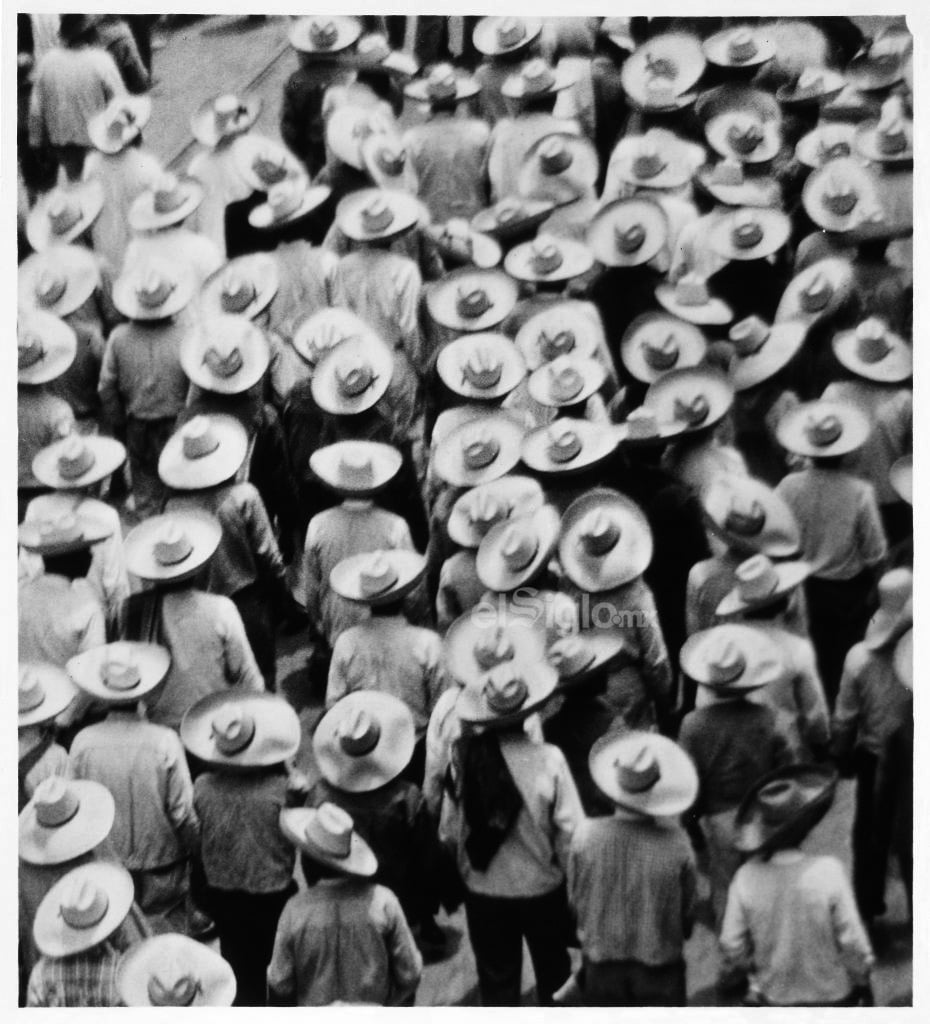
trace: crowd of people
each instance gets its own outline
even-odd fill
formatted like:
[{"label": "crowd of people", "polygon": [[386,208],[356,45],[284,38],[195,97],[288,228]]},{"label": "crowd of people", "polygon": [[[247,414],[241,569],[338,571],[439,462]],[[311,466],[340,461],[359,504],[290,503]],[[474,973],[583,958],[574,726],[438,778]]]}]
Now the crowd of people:
[{"label": "crowd of people", "polygon": [[[717,936],[720,1003],[770,1006],[870,1005],[892,860],[910,906],[912,867],[912,38],[894,23],[868,39],[851,19],[300,17],[287,25],[297,64],[280,97],[280,139],[260,133],[261,97],[223,93],[190,113],[197,151],[184,170],[167,170],[145,144],[152,56],[118,17],[37,15],[20,34],[18,362],[19,963],[23,1006],[414,1004],[424,965],[450,954],[440,915],[463,908],[483,1006],[520,1004],[526,941],[539,1005],[685,1005],[690,987],[684,947],[699,920]],[[277,687],[282,637],[307,654],[296,689]],[[854,821],[837,830],[834,796],[854,787]]]}]

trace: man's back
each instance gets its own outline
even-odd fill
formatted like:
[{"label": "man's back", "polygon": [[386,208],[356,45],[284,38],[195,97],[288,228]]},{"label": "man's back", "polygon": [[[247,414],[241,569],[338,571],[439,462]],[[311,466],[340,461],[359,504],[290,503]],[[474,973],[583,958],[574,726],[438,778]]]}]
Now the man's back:
[{"label": "man's back", "polygon": [[20,662],[48,662],[64,668],[70,658],[83,651],[105,643],[105,619],[103,610],[89,582],[83,578],[72,581],[63,576],[47,573],[34,579],[22,583],[19,588],[18,631],[18,654]]},{"label": "man's back", "polygon": [[98,47],[68,49],[55,47],[44,56],[37,67],[31,104],[33,113],[33,128],[30,133],[31,145],[39,144],[43,131],[47,142],[57,146],[73,144],[86,147],[90,145],[86,121],[100,111],[115,97],[126,92],[123,82],[112,56]]},{"label": "man's back", "polygon": [[487,204],[487,187],[484,166],[491,131],[485,121],[472,118],[439,117],[427,123],[413,127],[404,135],[404,143],[417,175],[419,197],[426,205],[434,222],[441,223],[453,217],[471,218]]}]

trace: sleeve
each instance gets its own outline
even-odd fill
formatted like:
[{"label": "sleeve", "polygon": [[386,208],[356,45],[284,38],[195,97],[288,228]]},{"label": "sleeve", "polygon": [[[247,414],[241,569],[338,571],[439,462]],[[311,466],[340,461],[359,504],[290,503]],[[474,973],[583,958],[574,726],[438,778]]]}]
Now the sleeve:
[{"label": "sleeve", "polygon": [[127,416],[126,410],[119,387],[119,366],[116,346],[117,336],[112,332],[105,345],[98,383],[98,393],[101,403],[103,420],[117,438],[123,437]]},{"label": "sleeve", "polygon": [[321,603],[323,582],[318,549],[315,542],[316,530],[312,520],[308,527],[303,558],[305,608],[309,620],[315,631],[321,627]]},{"label": "sleeve", "polygon": [[583,852],[588,823],[584,821],[579,824],[574,833],[568,849],[567,865],[565,869],[567,894],[568,901],[576,921],[580,920],[582,916],[581,912],[590,895],[590,888],[585,877]]},{"label": "sleeve", "polygon": [[88,608],[87,616],[79,644],[78,653],[102,646],[106,643],[106,622],[104,612],[95,595],[92,606]]},{"label": "sleeve", "polygon": [[225,609],[222,624],[222,637],[224,652],[226,680],[229,686],[251,691],[263,692],[265,688],[263,679],[248,641],[238,609],[230,599],[222,598]]},{"label": "sleeve", "polygon": [[797,672],[794,681],[794,697],[804,741],[813,752],[820,753],[825,752],[830,742],[830,716],[825,694],[816,665],[816,659],[811,649],[809,661]]},{"label": "sleeve", "polygon": [[449,680],[447,676],[442,643],[438,636],[431,635],[424,671],[424,682],[425,696],[430,714],[435,707],[442,693],[448,688]]},{"label": "sleeve", "polygon": [[44,977],[44,963],[41,958],[33,968],[30,975],[28,984],[26,1002],[26,1007],[52,1007],[64,1005],[62,1001],[56,997],[56,990],[54,985],[46,983]]},{"label": "sleeve", "polygon": [[130,93],[139,94],[146,92],[149,87],[149,77],[143,64],[135,40],[127,25],[115,39],[112,49],[112,53],[126,88]]},{"label": "sleeve", "polygon": [[702,626],[699,603],[700,592],[705,573],[703,568],[699,562],[691,567],[686,584],[685,615],[686,635],[690,636],[701,630]]},{"label": "sleeve", "polygon": [[176,733],[171,732],[166,739],[164,755],[165,779],[165,799],[169,820],[187,852],[192,854],[199,846],[199,838],[200,828],[193,802],[193,786],[185,754]]},{"label": "sleeve", "polygon": [[729,984],[747,975],[752,965],[752,939],[748,920],[741,893],[744,871],[741,867],[737,872],[730,885],[719,941],[721,960],[720,976],[722,984]]},{"label": "sleeve", "polygon": [[390,990],[387,1002],[391,1005],[401,1005],[409,1002],[416,990],[422,974],[423,962],[397,898],[390,890],[379,887],[378,891],[382,894],[385,902],[385,927],[384,938],[389,964]]},{"label": "sleeve", "polygon": [[285,569],[278,545],[272,529],[264,503],[260,495],[252,484],[244,484],[240,506],[250,545],[261,570],[267,579],[286,587],[284,580]]},{"label": "sleeve", "polygon": [[836,943],[845,967],[854,985],[861,985],[867,983],[874,961],[874,955],[865,929],[857,909],[853,892],[840,863],[833,858],[829,858],[830,865],[832,897],[830,903],[831,920]]},{"label": "sleeve", "polygon": [[585,818],[578,792],[564,756],[559,748],[551,747],[555,753],[554,762],[554,789],[551,820],[553,832],[553,845],[557,859],[563,870],[567,870],[572,840],[576,830]]},{"label": "sleeve", "polygon": [[859,671],[861,667],[861,653],[854,647],[848,652],[844,662],[833,718],[832,752],[836,758],[841,759],[850,754],[858,731],[858,725],[861,712],[861,697],[859,689]]},{"label": "sleeve", "polygon": [[427,808],[434,818],[438,818],[440,813],[443,793],[443,782],[448,764],[450,748],[446,736],[446,724],[452,711],[449,702],[454,698],[443,695],[436,704],[428,723],[425,738],[425,759],[424,776],[422,789]]},{"label": "sleeve", "polygon": [[426,370],[426,355],[423,349],[423,341],[419,324],[419,303],[422,284],[421,275],[415,264],[411,260],[409,266],[405,266],[403,275],[398,282],[397,299],[397,318],[400,343],[409,356],[417,372],[422,376]]},{"label": "sleeve", "polygon": [[127,90],[123,78],[117,65],[110,53],[102,50],[100,54],[101,60],[101,84],[107,104],[117,97],[125,94]]},{"label": "sleeve", "polygon": [[664,638],[662,634],[654,598],[650,588],[643,581],[637,599],[638,620],[641,624],[637,629],[640,646],[640,670],[644,686],[655,705],[658,720],[660,724],[666,719],[669,712],[672,696],[672,671]]},{"label": "sleeve", "polygon": [[870,484],[866,484],[861,501],[857,523],[857,539],[862,561],[870,568],[878,565],[887,555],[888,546],[875,495],[874,489]]},{"label": "sleeve", "polygon": [[291,922],[292,912],[290,903],[287,903],[282,913],[278,923],[271,960],[267,969],[267,984],[273,995],[285,1005],[295,1005],[297,988],[296,966],[294,959],[291,938]]},{"label": "sleeve", "polygon": [[345,634],[341,634],[334,646],[329,668],[325,698],[325,707],[329,708],[349,692],[349,687],[346,669],[348,660],[351,656],[351,652],[346,652],[346,645],[342,642]]},{"label": "sleeve", "polygon": [[456,596],[453,579],[448,560],[446,560],[440,569],[436,598],[436,609],[437,629],[443,636],[451,624],[461,612]]},{"label": "sleeve", "polygon": [[689,938],[695,925],[698,898],[697,883],[697,872],[695,856],[688,840],[684,839],[685,854],[680,873],[682,924],[682,932],[685,938]]},{"label": "sleeve", "polygon": [[45,117],[44,78],[42,74],[42,66],[40,61],[29,100],[28,123],[28,136],[30,148],[39,149],[47,142],[47,134]]}]

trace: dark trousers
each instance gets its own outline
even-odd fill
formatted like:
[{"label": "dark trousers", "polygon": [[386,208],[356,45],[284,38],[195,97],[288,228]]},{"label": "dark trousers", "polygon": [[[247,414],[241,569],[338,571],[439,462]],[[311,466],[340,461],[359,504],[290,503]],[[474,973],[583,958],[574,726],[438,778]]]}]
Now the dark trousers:
[{"label": "dark trousers", "polygon": [[158,475],[158,461],[165,444],[174,432],[176,420],[173,416],[151,420],[127,419],[125,440],[132,479],[132,490],[136,505],[136,511],[141,519],[162,512],[167,492]]},{"label": "dark trousers", "polygon": [[217,927],[221,954],[230,965],[236,977],[237,989],[235,1006],[266,1006],[266,972],[272,956],[278,921],[287,901],[296,890],[294,882],[284,891],[260,894],[207,888],[206,893],[205,908],[211,915]]},{"label": "dark trousers", "polygon": [[533,897],[498,897],[481,895],[466,891],[465,902],[468,931],[476,962],[481,1003],[485,1006],[520,1006],[522,963],[522,940],[526,939],[534,969],[539,1006],[551,1006],[553,993],[563,985],[570,973],[570,961],[567,945],[569,915],[565,885],[549,893]]},{"label": "dark trousers", "polygon": [[893,805],[889,805],[887,797],[879,792],[879,758],[868,750],[858,749],[854,756],[857,785],[855,814],[852,833],[853,855],[853,885],[860,914],[866,923],[886,910],[884,895],[893,825]]},{"label": "dark trousers", "polygon": [[273,693],[276,689],[276,655],[274,613],[271,600],[261,582],[257,581],[230,596],[240,614],[247,638],[268,691]]},{"label": "dark trousers", "polygon": [[584,961],[584,1003],[589,1006],[686,1006],[685,965],[683,961],[657,966],[650,965],[633,960],[597,962]]}]

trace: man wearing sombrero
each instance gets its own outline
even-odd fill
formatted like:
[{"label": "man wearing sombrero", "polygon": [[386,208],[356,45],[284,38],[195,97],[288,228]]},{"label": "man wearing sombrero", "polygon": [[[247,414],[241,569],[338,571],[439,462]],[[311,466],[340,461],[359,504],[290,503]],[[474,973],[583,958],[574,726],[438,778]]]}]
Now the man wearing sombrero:
[{"label": "man wearing sombrero", "polygon": [[77,694],[66,673],[49,664],[31,664],[27,662],[19,665],[18,762],[18,811],[22,811],[41,782],[52,776],[69,776],[68,752],[55,741],[55,720],[72,702]]},{"label": "man wearing sombrero", "polygon": [[514,73],[522,62],[538,54],[542,23],[539,18],[495,17],[484,17],[473,27],[472,40],[474,48],[482,57],[481,62],[475,70],[475,77],[480,89],[480,114],[492,126],[499,120],[510,116],[511,110],[502,92],[503,82]]}]

